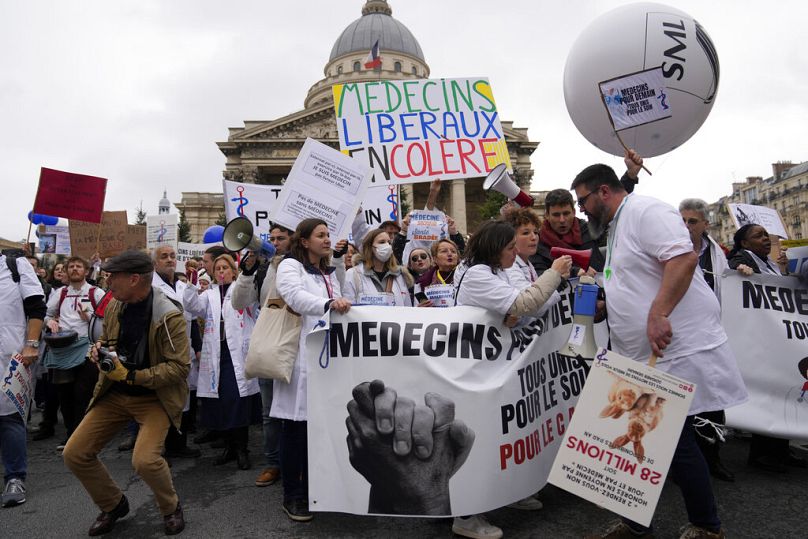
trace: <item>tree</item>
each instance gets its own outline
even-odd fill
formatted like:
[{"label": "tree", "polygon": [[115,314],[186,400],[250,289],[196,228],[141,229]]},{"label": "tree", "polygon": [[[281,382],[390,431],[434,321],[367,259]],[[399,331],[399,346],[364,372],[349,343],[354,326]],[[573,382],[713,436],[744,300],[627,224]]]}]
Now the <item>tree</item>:
[{"label": "tree", "polygon": [[134,224],[139,225],[146,225],[146,213],[142,205],[142,199],[139,205],[136,209],[137,210],[136,215],[136,219]]},{"label": "tree", "polygon": [[218,219],[216,220],[214,224],[224,226],[226,226],[228,222],[224,212],[220,212],[219,215]]},{"label": "tree", "polygon": [[190,231],[191,227],[185,217],[184,209],[179,210],[178,236],[179,241],[182,242],[191,243],[191,238]]},{"label": "tree", "polygon": [[492,189],[487,191],[486,192],[486,199],[480,208],[480,214],[483,220],[496,219],[500,217],[500,208],[509,200],[506,196]]}]

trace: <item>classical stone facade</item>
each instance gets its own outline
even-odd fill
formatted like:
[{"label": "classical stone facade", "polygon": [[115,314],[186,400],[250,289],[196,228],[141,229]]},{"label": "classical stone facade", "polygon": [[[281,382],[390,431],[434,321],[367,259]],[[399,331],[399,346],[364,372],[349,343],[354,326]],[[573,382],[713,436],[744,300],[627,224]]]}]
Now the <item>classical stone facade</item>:
[{"label": "classical stone facade", "polygon": [[790,162],[781,162],[772,164],[773,175],[766,179],[759,177],[748,177],[745,182],[732,183],[732,195],[723,197],[716,202],[710,205],[710,218],[711,234],[721,242],[728,246],[732,246],[732,237],[736,230],[727,208],[727,203],[740,203],[764,206],[778,210],[790,239],[808,239],[808,161],[795,165]]},{"label": "classical stone facade", "polygon": [[[244,126],[229,129],[227,140],[216,143],[226,158],[224,178],[235,181],[278,185],[289,172],[306,138],[311,137],[338,150],[339,142],[331,92],[332,84],[373,80],[395,80],[428,78],[430,71],[419,44],[407,27],[392,17],[392,10],[385,0],[368,0],[362,8],[362,16],[347,27],[335,42],[324,70],[324,77],[310,88],[304,102],[304,109],[274,120],[264,121],[245,121]],[[476,209],[486,198],[482,186],[483,178],[474,178],[463,181],[451,181],[443,190],[437,204],[455,219],[461,232],[472,231],[482,218]],[[529,140],[526,128],[513,127],[513,121],[501,121],[514,172],[514,180],[528,191],[533,174],[529,158],[539,143]],[[403,187],[402,194],[411,209],[425,204],[429,187],[428,183],[417,183]],[[183,193],[183,201],[176,206],[185,209],[185,216],[192,224],[192,237],[197,238],[195,223],[204,231],[204,217],[195,213],[201,193],[195,193],[196,201],[186,203],[185,196],[191,193]],[[369,70],[364,67],[365,60],[375,41],[379,41],[382,59],[380,68]],[[210,225],[217,218],[220,209],[206,213]]]}]

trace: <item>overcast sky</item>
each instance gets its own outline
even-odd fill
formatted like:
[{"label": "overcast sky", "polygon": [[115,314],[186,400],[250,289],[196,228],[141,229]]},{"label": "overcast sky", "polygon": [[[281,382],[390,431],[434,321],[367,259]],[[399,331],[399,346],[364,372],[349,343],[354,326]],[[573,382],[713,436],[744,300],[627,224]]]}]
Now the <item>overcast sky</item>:
[{"label": "overcast sky", "polygon": [[[271,120],[298,111],[310,86],[321,79],[332,45],[345,27],[360,16],[363,0],[253,1],[166,0],[6,2],[0,26],[0,181],[8,198],[0,218],[0,236],[16,240],[24,237],[41,166],[109,178],[105,209],[128,211],[131,223],[140,200],[149,213],[155,213],[164,187],[171,202],[179,202],[182,191],[220,191],[224,159],[214,142],[226,140],[228,126],[242,126],[245,120]],[[642,178],[639,191],[676,205],[683,197],[697,196],[711,202],[731,192],[731,182],[750,176],[770,176],[773,161],[808,161],[808,47],[805,42],[808,5],[804,0],[767,2],[679,0],[667,3],[694,16],[713,38],[721,64],[721,81],[713,110],[703,127],[682,148],[646,161],[654,176]],[[562,88],[563,70],[569,49],[582,30],[598,16],[626,2],[615,0],[582,2],[442,0],[390,0],[393,16],[406,25],[420,42],[433,77],[489,76],[502,118],[527,129],[531,139],[541,143],[532,156],[535,191],[568,186],[576,172],[595,161],[622,168],[622,161],[597,149],[579,134],[566,111]]]}]

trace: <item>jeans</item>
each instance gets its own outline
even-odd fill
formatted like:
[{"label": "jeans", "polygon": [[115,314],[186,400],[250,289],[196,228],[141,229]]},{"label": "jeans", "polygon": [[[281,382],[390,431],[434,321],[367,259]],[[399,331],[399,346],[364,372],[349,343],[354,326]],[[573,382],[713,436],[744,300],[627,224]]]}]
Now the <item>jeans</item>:
[{"label": "jeans", "polygon": [[281,428],[281,420],[270,417],[270,412],[273,395],[273,380],[269,379],[259,379],[262,404],[263,434],[263,449],[266,460],[267,467],[280,467],[279,448],[279,444]]},{"label": "jeans", "polygon": [[[26,428],[21,416],[17,413],[8,415],[0,416],[0,450],[5,471],[4,478],[5,482],[15,478],[25,481],[27,472]],[[5,396],[0,395],[0,398],[5,398]]]},{"label": "jeans", "polygon": [[307,421],[280,420],[281,425],[280,444],[280,454],[281,472],[284,495],[284,502],[308,499],[308,470],[307,447]]},{"label": "jeans", "polygon": [[[687,416],[672,461],[669,473],[671,477],[681,489],[685,504],[689,522],[696,526],[715,532],[719,531],[721,526],[713,493],[707,463],[696,441],[693,420],[694,416]],[[622,520],[635,531],[644,532],[650,529],[627,519]]]}]

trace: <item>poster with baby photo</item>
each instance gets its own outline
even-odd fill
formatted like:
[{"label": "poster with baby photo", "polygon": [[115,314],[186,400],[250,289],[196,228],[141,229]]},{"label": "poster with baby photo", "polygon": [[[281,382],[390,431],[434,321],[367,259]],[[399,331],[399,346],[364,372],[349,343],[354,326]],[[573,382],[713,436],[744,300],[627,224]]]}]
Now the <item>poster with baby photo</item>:
[{"label": "poster with baby photo", "polygon": [[574,414],[550,473],[549,482],[574,494],[643,525],[650,525],[685,420],[695,392],[695,384],[604,349],[597,354]]}]

